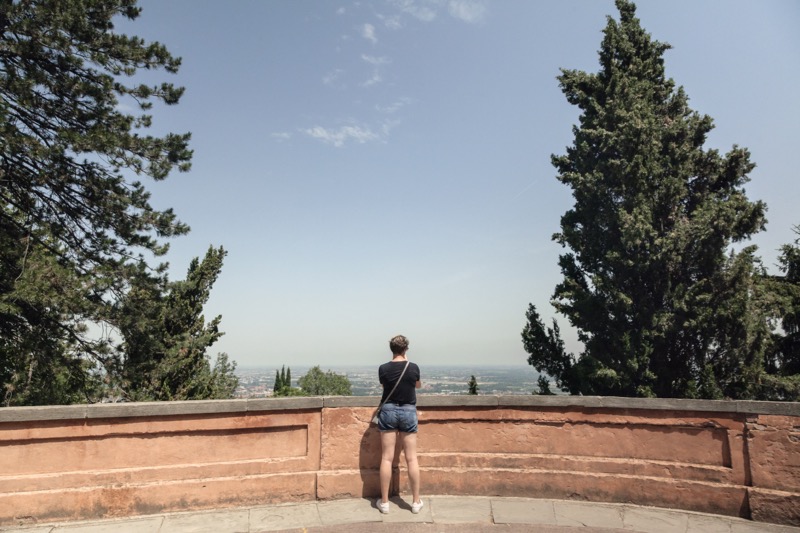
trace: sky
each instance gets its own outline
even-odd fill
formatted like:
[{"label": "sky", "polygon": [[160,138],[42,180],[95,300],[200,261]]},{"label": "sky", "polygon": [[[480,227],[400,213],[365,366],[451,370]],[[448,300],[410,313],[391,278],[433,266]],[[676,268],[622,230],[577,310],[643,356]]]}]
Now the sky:
[{"label": "sky", "polygon": [[[145,73],[144,82],[168,81],[187,88],[179,106],[155,107],[152,134],[192,132],[193,168],[161,182],[145,181],[156,209],[173,208],[192,233],[170,241],[170,279],[183,279],[190,260],[216,245],[229,252],[205,310],[207,320],[221,314],[223,336],[210,353],[225,352],[242,367],[371,365],[387,359],[389,338],[400,333],[410,338],[409,358],[424,365],[525,365],[527,357],[519,340],[529,302],[535,304],[547,323],[556,316],[570,352],[582,349],[564,316],[556,315],[549,301],[561,277],[557,262],[564,250],[550,239],[572,202],[570,188],[558,182],[549,158],[569,147],[579,110],[568,104],[555,80],[561,68],[598,72],[597,54],[608,15],[619,18],[612,0],[502,0],[273,1],[141,0],[142,15],[134,21],[117,21],[116,30],[160,42],[183,61],[179,74]],[[800,224],[800,181],[797,176],[800,64],[800,1],[649,0],[637,2],[637,15],[653,37],[674,47],[665,54],[666,74],[686,90],[692,108],[715,119],[705,148],[727,152],[734,145],[748,147],[757,166],[746,188],[749,199],[767,202],[768,228],[753,239],[767,268],[776,273],[777,248],[794,240],[793,226]]]}]

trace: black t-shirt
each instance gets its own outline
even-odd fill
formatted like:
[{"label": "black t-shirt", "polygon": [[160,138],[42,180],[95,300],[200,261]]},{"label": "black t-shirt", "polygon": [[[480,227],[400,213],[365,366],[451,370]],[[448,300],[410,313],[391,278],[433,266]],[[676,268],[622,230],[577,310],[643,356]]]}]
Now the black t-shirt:
[{"label": "black t-shirt", "polygon": [[[400,404],[416,404],[416,382],[420,380],[420,368],[414,363],[409,362],[408,367],[401,381],[389,399],[389,402]],[[387,396],[392,390],[406,365],[406,361],[399,361],[385,363],[379,367],[379,381],[384,387],[381,402],[385,401]]]}]

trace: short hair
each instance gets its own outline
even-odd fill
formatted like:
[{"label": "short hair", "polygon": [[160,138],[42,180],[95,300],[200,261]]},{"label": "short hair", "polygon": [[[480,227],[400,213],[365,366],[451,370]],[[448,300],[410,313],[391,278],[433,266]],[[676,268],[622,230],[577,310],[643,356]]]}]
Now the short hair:
[{"label": "short hair", "polygon": [[390,340],[389,345],[391,350],[393,354],[401,354],[405,353],[408,349],[409,345],[409,340],[405,336],[401,335],[397,335]]}]

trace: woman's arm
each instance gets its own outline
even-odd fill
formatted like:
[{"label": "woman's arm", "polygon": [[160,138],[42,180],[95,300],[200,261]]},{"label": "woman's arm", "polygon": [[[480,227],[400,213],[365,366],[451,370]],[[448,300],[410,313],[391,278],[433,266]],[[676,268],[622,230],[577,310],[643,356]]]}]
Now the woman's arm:
[{"label": "woman's arm", "polygon": [[417,382],[416,380],[415,388],[417,389],[421,388],[421,382],[419,379]]}]

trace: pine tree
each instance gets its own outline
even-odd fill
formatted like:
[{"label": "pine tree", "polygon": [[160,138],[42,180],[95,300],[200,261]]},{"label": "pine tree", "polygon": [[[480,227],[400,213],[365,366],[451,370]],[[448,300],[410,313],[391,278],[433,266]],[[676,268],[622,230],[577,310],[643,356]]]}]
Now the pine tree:
[{"label": "pine tree", "polygon": [[203,314],[203,307],[221,270],[223,259],[226,253],[222,247],[215,249],[211,246],[202,262],[196,257],[189,266],[186,280],[169,283],[165,277],[151,275],[143,268],[137,281],[120,301],[115,319],[125,340],[119,350],[123,354],[120,387],[126,398],[133,400],[173,400],[230,398],[239,382],[234,374],[235,364],[229,364],[226,354],[220,354],[213,369],[207,351],[223,334],[219,331],[220,315],[206,324]]},{"label": "pine tree", "polygon": [[553,238],[568,250],[559,259],[563,280],[555,289],[553,304],[576,328],[585,350],[577,357],[565,352],[556,326],[546,331],[533,305],[522,337],[533,367],[554,377],[561,390],[584,394],[675,397],[696,396],[753,397],[753,384],[760,373],[766,333],[763,298],[754,284],[759,267],[752,248],[728,255],[730,245],[746,239],[764,228],[764,203],[748,201],[743,188],[753,167],[747,150],[735,146],[725,155],[702,148],[713,125],[712,118],[691,111],[685,91],[665,76],[663,56],[669,45],[653,40],[640,25],[632,2],[618,0],[619,22],[609,17],[599,54],[600,71],[596,74],[564,69],[558,80],[568,101],[581,109],[580,122],[574,129],[574,142],[565,155],[552,157],[561,182],[571,187],[576,204],[561,218],[561,230]]},{"label": "pine tree", "polygon": [[281,389],[283,385],[282,384],[279,371],[276,368],[276,374],[273,389],[273,395],[277,395]]},{"label": "pine tree", "polygon": [[767,277],[767,284],[776,301],[773,314],[780,327],[772,333],[772,344],[766,355],[766,373],[761,384],[759,399],[800,401],[800,225],[792,228],[798,236],[793,243],[784,245],[778,259],[780,269],[783,275]]},{"label": "pine tree", "polygon": [[285,383],[285,386],[290,387],[291,387],[292,380],[291,379],[291,369],[289,368],[287,368]]},{"label": "pine tree", "polygon": [[168,249],[159,239],[184,234],[189,228],[177,220],[172,210],[154,210],[141,178],[165,179],[172,170],[186,171],[190,165],[189,134],[146,135],[153,118],[148,114],[153,103],[177,104],[184,90],[169,83],[149,85],[135,82],[138,70],[176,72],[181,64],[164,46],[114,32],[114,18],[136,19],[140,12],[134,0],[43,0],[35,2],[3,2],[0,6],[0,204],[0,371],[6,404],[66,403],[97,400],[102,393],[97,387],[121,368],[110,339],[91,336],[87,323],[114,327],[112,306],[139,281],[146,253],[162,256]]}]

